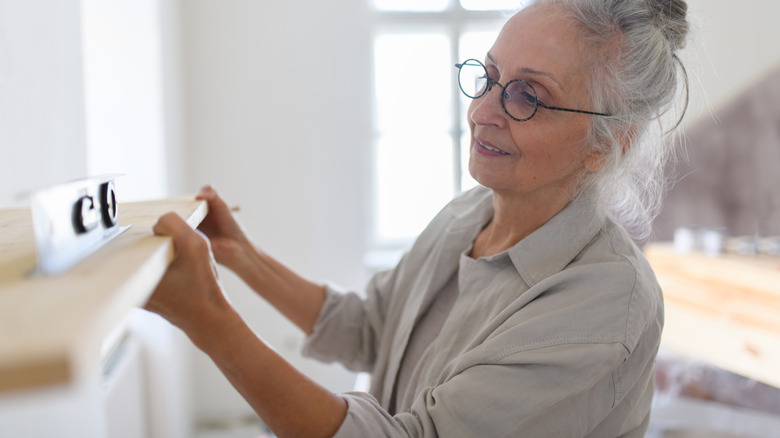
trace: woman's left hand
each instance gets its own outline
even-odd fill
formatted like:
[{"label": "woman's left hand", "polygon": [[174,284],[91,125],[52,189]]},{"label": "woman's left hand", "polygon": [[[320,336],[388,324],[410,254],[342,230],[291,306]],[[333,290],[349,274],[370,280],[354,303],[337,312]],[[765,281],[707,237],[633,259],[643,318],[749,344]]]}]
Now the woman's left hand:
[{"label": "woman's left hand", "polygon": [[233,309],[222,290],[208,239],[200,232],[193,229],[176,213],[168,213],[160,218],[154,229],[155,234],[173,237],[174,258],[145,308],[162,316],[185,332],[194,343],[209,356],[264,421],[279,436],[310,437],[331,437],[346,417],[347,403],[343,398],[318,385],[296,370],[285,360],[260,340]]}]

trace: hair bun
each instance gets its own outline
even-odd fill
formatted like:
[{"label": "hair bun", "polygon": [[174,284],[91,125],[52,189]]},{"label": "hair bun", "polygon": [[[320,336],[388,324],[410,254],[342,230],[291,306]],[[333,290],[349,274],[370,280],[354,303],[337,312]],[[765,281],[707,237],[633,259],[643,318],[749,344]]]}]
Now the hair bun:
[{"label": "hair bun", "polygon": [[689,28],[688,22],[686,18],[687,10],[687,3],[683,0],[646,0],[653,14],[655,24],[661,31],[670,44],[673,50],[676,50],[684,48]]}]

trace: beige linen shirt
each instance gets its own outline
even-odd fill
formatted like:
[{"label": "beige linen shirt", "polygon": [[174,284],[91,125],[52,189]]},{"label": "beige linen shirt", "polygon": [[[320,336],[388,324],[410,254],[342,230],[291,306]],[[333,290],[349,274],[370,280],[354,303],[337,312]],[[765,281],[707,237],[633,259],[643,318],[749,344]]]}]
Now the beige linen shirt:
[{"label": "beige linen shirt", "polygon": [[480,186],[455,199],[438,214],[395,268],[375,276],[367,287],[365,299],[329,286],[327,299],[303,351],[307,355],[327,361],[339,361],[352,370],[372,371],[371,393],[347,393],[348,414],[335,437],[642,437],[647,426],[653,393],[653,366],[663,326],[662,293],[646,260],[623,229],[598,212],[587,196],[581,196],[532,234],[502,254],[478,259],[443,325],[416,383],[416,395],[410,411],[390,415],[387,410],[410,333],[423,310],[458,268],[460,256],[492,216],[492,192]]}]

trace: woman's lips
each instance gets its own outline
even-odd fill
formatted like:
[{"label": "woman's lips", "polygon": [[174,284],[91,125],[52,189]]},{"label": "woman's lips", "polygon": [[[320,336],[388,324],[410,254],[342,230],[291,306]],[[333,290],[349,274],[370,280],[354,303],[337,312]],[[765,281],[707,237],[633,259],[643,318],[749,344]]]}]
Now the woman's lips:
[{"label": "woman's lips", "polygon": [[502,155],[508,155],[508,153],[496,147],[488,142],[475,138],[475,142],[477,146],[477,151],[485,155],[495,156]]}]

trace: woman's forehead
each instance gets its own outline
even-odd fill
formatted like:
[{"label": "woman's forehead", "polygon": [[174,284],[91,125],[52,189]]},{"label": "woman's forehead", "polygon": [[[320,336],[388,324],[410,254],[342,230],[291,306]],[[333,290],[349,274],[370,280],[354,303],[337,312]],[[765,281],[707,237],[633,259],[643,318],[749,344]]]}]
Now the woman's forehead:
[{"label": "woman's forehead", "polygon": [[562,87],[567,89],[577,85],[582,79],[584,61],[588,59],[587,48],[580,41],[580,35],[575,22],[562,6],[554,5],[532,5],[520,11],[508,20],[490,51],[491,60],[502,70],[502,74],[514,74],[526,71],[535,71],[552,76]]}]

